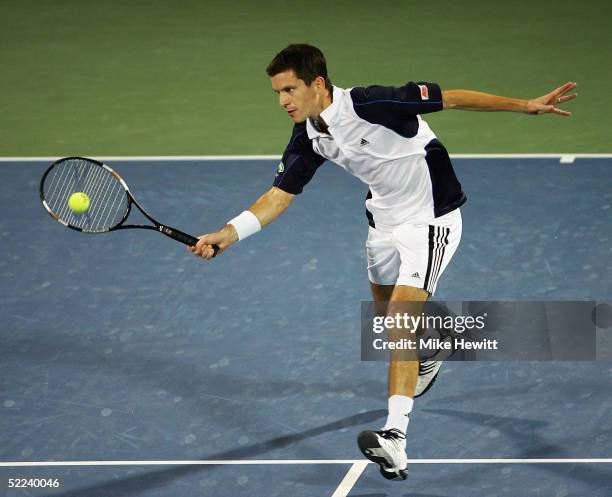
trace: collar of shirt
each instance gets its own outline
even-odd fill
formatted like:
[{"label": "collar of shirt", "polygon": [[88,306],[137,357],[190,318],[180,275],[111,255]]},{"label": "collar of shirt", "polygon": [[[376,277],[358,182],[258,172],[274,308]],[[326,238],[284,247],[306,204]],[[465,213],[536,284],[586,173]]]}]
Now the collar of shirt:
[{"label": "collar of shirt", "polygon": [[[333,99],[331,105],[329,106],[321,112],[320,116],[329,128],[332,128],[339,112],[343,90],[343,89],[333,86]],[[309,139],[317,137],[329,137],[329,135],[318,131],[313,124],[310,118],[307,121],[307,132]]]}]

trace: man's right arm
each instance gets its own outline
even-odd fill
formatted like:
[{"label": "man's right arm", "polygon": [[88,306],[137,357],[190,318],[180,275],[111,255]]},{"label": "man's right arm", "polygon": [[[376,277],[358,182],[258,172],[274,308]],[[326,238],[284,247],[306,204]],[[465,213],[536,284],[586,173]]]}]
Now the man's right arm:
[{"label": "man's right arm", "polygon": [[272,187],[255,202],[248,210],[254,213],[260,222],[261,226],[263,227],[269,224],[280,216],[289,206],[295,197],[295,195],[276,187]]},{"label": "man's right arm", "polygon": [[[250,213],[254,214],[262,228],[276,219],[286,210],[296,196],[277,187],[273,187],[265,193],[252,205],[247,209]],[[222,228],[215,232],[203,235],[199,237],[200,239],[195,247],[187,247],[191,252],[206,259],[211,259],[213,255],[213,250],[212,245],[215,244],[219,247],[219,252],[223,252],[234,243],[239,240],[238,234],[235,228],[232,224],[227,224]]]},{"label": "man's right arm", "polygon": [[304,187],[311,179],[320,165],[326,160],[315,152],[307,134],[306,123],[299,123],[294,126],[291,138],[277,167],[273,187],[265,193],[252,205],[245,211],[216,232],[201,236],[195,247],[189,247],[190,251],[207,259],[211,259],[214,253],[212,245],[216,243],[221,253],[241,238],[245,238],[259,230],[279,217],[287,208],[293,200],[295,196],[301,193]]}]

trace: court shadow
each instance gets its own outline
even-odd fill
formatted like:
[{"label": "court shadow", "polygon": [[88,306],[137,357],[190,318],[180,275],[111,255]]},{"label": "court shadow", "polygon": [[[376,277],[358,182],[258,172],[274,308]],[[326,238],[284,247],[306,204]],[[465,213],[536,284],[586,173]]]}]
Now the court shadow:
[{"label": "court shadow", "polygon": [[[409,493],[401,495],[404,497],[448,497],[436,494]],[[350,496],[352,497],[388,497],[389,494],[384,493],[369,493],[367,494],[356,494]]]},{"label": "court shadow", "polygon": [[[464,403],[467,405],[474,401],[501,399],[517,396],[520,398],[526,394],[536,395],[543,385],[527,380],[516,380],[512,385],[506,385],[471,388],[461,390],[458,384],[457,393],[448,395],[440,395],[433,399],[437,404],[442,403]],[[607,396],[607,390],[595,388],[593,378],[585,377],[565,378],[563,382],[552,382],[546,384],[546,395],[577,396],[587,391],[594,396],[599,396],[603,397]]]},{"label": "court shadow", "polygon": [[534,428],[538,429],[550,426],[549,422],[538,420],[497,415],[451,409],[425,408],[421,411],[445,416],[454,417],[473,424],[489,426],[489,425],[497,427],[501,431],[505,431],[512,433],[519,431],[533,431]]},{"label": "court shadow", "polygon": [[[103,339],[99,342],[76,339],[70,336],[49,334],[41,330],[34,330],[27,336],[13,338],[7,346],[0,349],[0,363],[16,362],[23,370],[49,361],[49,357],[56,357],[64,365],[77,366],[84,376],[106,369],[112,376],[121,375],[130,379],[124,386],[129,389],[131,382],[156,385],[160,388],[182,397],[184,402],[192,403],[195,412],[207,411],[206,393],[226,397],[236,396],[246,403],[268,399],[274,399],[298,392],[302,395],[333,394],[341,395],[348,390],[353,390],[362,398],[383,398],[380,392],[386,390],[385,381],[376,379],[361,379],[353,384],[345,382],[327,382],[301,377],[297,380],[282,379],[271,377],[260,378],[243,375],[233,375],[217,370],[209,370],[204,373],[191,371],[189,366],[181,365],[177,358],[169,355],[163,348],[151,350],[148,356],[139,350],[124,350],[114,347],[112,358],[105,354],[104,349],[110,343]],[[101,382],[95,386],[102,391],[106,386],[105,375],[95,375]],[[186,377],[193,378],[186,382]]]},{"label": "court shadow", "polygon": [[[170,468],[118,479],[111,482],[82,487],[72,490],[53,494],[49,497],[81,497],[85,495],[100,495],[106,497],[142,494],[146,494],[146,490],[161,487],[183,476],[211,470],[215,465],[191,465]],[[316,427],[297,434],[273,438],[262,442],[214,454],[205,459],[209,460],[247,460],[270,451],[290,445],[311,437],[325,433],[372,422],[386,416],[386,410],[377,410],[355,415]]]},{"label": "court shadow", "polygon": [[412,493],[407,493],[402,496],[403,497],[449,497],[437,494],[432,494]]},{"label": "court shadow", "polygon": [[[576,437],[550,442],[538,431],[547,427],[550,423],[537,420],[498,416],[494,415],[448,409],[424,409],[424,411],[435,414],[457,418],[473,424],[493,427],[506,436],[516,446],[516,451],[509,457],[521,459],[565,459],[577,457],[575,454],[569,454],[567,448],[572,448],[583,442],[582,437]],[[555,474],[564,476],[598,489],[603,489],[602,485],[609,485],[611,476],[609,471],[600,470],[587,463],[572,465],[569,469],[567,464],[537,464],[540,470]],[[594,457],[586,454],[579,457]],[[495,457],[504,457],[497,454]]]},{"label": "court shadow", "polygon": [[[550,454],[558,454],[563,452],[562,446],[551,443],[542,436],[539,431],[548,427],[550,423],[538,420],[494,415],[481,413],[448,409],[433,409],[429,408],[422,411],[456,418],[481,427],[489,427],[497,430],[508,438],[516,447],[521,455],[512,457],[527,457],[527,453],[531,457],[550,457]],[[486,445],[490,444],[490,440],[485,440],[482,448],[486,450]]]},{"label": "court shadow", "polygon": [[[402,497],[449,497],[445,495],[431,494],[420,494],[406,493],[408,494],[403,494]],[[386,497],[390,494],[351,494],[351,497]],[[393,494],[391,495],[395,495],[397,494]]]}]

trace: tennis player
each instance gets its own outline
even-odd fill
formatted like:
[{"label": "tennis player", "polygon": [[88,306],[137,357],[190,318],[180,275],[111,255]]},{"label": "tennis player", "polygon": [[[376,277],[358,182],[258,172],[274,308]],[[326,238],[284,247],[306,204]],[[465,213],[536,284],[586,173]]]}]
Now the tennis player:
[{"label": "tennis player", "polygon": [[[277,54],[267,68],[273,90],[278,94],[280,106],[294,123],[292,134],[276,172],[273,186],[252,205],[216,232],[202,235],[196,246],[188,249],[197,256],[210,260],[213,256],[213,244],[219,245],[221,254],[233,244],[254,234],[279,217],[288,207],[326,160],[331,160],[367,184],[369,188],[365,204],[369,231],[366,247],[369,279],[373,297],[376,302],[390,302],[386,312],[391,313],[395,304],[410,303],[410,313],[420,314],[423,304],[435,292],[438,281],[459,246],[462,229],[460,207],[466,200],[446,149],[420,115],[450,109],[478,111],[508,111],[534,115],[547,114],[566,116],[571,114],[557,106],[575,98],[577,93],[568,94],[577,84],[569,82],[541,97],[524,100],[465,90],[442,90],[436,83],[411,81],[400,87],[374,86],[345,89],[333,86],[328,76],[324,55],[318,48],[305,44],[292,44]],[[382,475],[389,480],[407,478],[406,433],[414,398],[426,392],[437,376],[441,363],[432,361],[401,360],[399,356],[391,355],[388,382],[388,418],[381,430],[361,432],[357,440],[364,456],[379,464]]]}]

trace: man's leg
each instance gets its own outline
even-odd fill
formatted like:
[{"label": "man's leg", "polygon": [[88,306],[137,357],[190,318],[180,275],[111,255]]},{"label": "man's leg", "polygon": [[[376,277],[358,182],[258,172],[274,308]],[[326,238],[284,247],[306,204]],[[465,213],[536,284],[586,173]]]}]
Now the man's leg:
[{"label": "man's leg", "polygon": [[[397,313],[420,316],[427,300],[435,291],[437,282],[457,248],[461,237],[462,225],[460,210],[456,209],[427,225],[417,224],[404,224],[390,233],[381,232],[371,226],[366,244],[368,260],[368,274],[371,284],[372,294],[376,302],[390,302],[376,307],[376,314],[392,316]],[[419,364],[417,351],[394,350],[391,355],[388,380],[389,402],[389,414],[383,430],[362,432],[358,439],[360,449],[367,458],[379,464],[382,475],[389,479],[405,479],[407,475],[407,459],[405,451],[405,435],[414,398],[427,392],[435,380],[441,365],[441,361],[424,361]],[[390,330],[390,341],[416,337],[406,337],[406,330]]]},{"label": "man's leg", "polygon": [[[426,290],[403,285],[380,285],[370,282],[371,290],[374,301],[380,304],[376,310],[377,314],[382,315],[408,312],[415,316],[420,315],[424,305],[430,295]],[[388,383],[388,397],[398,395],[413,399],[419,373],[418,357],[409,358],[404,352],[403,357],[399,354],[392,355],[389,366]],[[389,419],[385,426],[394,424]],[[397,338],[402,338],[401,332]]]},{"label": "man's leg", "polygon": [[[411,355],[405,354],[401,353],[392,353],[389,366],[388,389],[389,397],[396,395],[413,398],[418,377],[419,369],[418,356],[415,350]],[[393,290],[387,312],[388,315],[402,314],[407,313],[412,316],[419,316],[423,309],[425,303],[429,297],[429,293],[423,289],[401,285],[397,285]],[[404,331],[398,334],[398,338],[406,338],[406,332]]]},{"label": "man's leg", "polygon": [[[419,373],[418,351],[399,348],[391,351],[388,375],[388,417],[382,430],[397,430],[405,436],[409,421],[409,416],[412,410],[414,395]],[[402,316],[407,315],[413,317],[419,316],[429,295],[427,291],[414,287],[402,285],[396,285],[393,291],[387,310],[387,316]],[[389,332],[389,340],[401,344],[402,339],[416,340],[416,330],[402,329],[394,329]],[[405,437],[401,445],[405,446]]]},{"label": "man's leg", "polygon": [[374,283],[370,282],[371,291],[373,298],[374,302],[390,302],[391,298],[394,288],[395,290],[395,285],[381,285]]},{"label": "man's leg", "polygon": [[[381,475],[388,479],[405,479],[407,475],[407,458],[405,452],[405,436],[413,403],[413,398],[419,372],[418,356],[416,351],[393,350],[389,366],[388,387],[389,396],[388,405],[388,417],[382,431],[365,431],[360,434],[358,440],[359,446],[366,457],[380,465]],[[425,290],[408,286],[379,285],[371,283],[372,294],[375,302],[382,304],[376,308],[376,314],[385,314],[391,316],[406,313],[413,316],[419,316],[424,304],[430,294]],[[406,336],[408,330],[390,330],[390,341],[399,341],[403,338],[410,338],[414,336]]]}]

